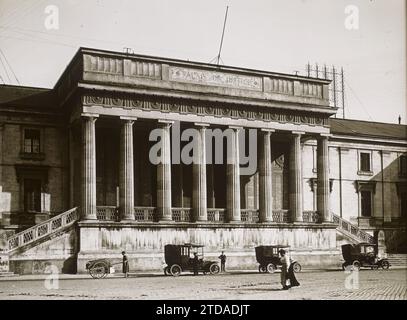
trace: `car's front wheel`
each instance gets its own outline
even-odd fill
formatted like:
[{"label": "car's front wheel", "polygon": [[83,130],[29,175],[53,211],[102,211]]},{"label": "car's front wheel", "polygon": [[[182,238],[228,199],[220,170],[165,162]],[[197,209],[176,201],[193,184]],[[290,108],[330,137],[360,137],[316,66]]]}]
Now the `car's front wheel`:
[{"label": "car's front wheel", "polygon": [[382,269],[386,270],[389,269],[390,264],[389,263],[387,260],[383,260],[385,261],[381,261],[381,265]]},{"label": "car's front wheel", "polygon": [[220,272],[220,268],[218,264],[214,263],[215,264],[210,265],[209,271],[211,275],[218,274]]},{"label": "car's front wheel", "polygon": [[297,262],[295,262],[293,266],[293,271],[296,273],[300,272],[302,269],[301,265]]},{"label": "car's front wheel", "polygon": [[174,276],[179,276],[181,274],[182,270],[180,266],[176,264],[175,264],[171,266],[170,271],[171,275]]}]

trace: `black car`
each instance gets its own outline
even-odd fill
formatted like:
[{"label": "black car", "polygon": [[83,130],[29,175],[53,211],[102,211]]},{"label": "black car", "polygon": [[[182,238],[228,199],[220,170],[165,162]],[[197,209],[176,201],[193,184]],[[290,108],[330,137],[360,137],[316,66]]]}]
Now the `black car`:
[{"label": "black car", "polygon": [[350,268],[359,270],[361,267],[365,267],[373,269],[379,269],[377,268],[387,269],[391,266],[388,260],[384,258],[382,259],[378,257],[378,248],[377,244],[365,243],[360,243],[358,244],[348,244],[342,245],[342,255],[345,261],[342,265],[342,267],[344,270],[350,267]]},{"label": "black car", "polygon": [[178,276],[184,271],[193,271],[194,267],[193,263],[194,253],[198,253],[198,272],[208,273],[213,274],[218,274],[220,270],[218,263],[214,261],[204,260],[204,245],[188,244],[176,245],[171,244],[165,245],[164,251],[166,267],[165,265],[164,270],[165,275],[169,275]]},{"label": "black car", "polygon": [[[264,245],[255,247],[256,259],[259,264],[259,272],[265,272],[274,273],[275,269],[281,268],[281,264],[279,254],[279,249],[284,249],[288,253],[289,246],[281,245]],[[292,263],[294,272],[300,272],[302,268],[300,264],[296,261],[291,261],[291,265]]]}]

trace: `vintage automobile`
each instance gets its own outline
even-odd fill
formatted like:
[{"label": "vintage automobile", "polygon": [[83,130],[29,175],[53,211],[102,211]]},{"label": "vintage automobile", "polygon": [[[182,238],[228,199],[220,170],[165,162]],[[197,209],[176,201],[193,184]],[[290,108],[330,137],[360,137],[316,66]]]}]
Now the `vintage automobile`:
[{"label": "vintage automobile", "polygon": [[[281,268],[281,264],[279,254],[279,249],[284,249],[288,253],[289,246],[279,245],[265,245],[263,246],[259,246],[255,247],[256,259],[259,264],[259,269],[258,267],[260,273],[265,272],[272,273],[279,268]],[[294,272],[300,272],[302,268],[300,264],[296,261],[290,259]]]},{"label": "vintage automobile", "polygon": [[95,259],[97,260],[92,260],[86,263],[86,268],[91,276],[93,277],[91,278],[99,279],[104,278],[111,272],[113,264],[108,260],[106,259]]},{"label": "vintage automobile", "polygon": [[164,250],[165,262],[164,271],[165,275],[179,276],[183,271],[193,271],[193,258],[195,251],[198,255],[199,260],[198,265],[198,272],[208,273],[213,274],[218,274],[220,270],[218,263],[214,261],[204,260],[204,247],[205,246],[187,243],[183,245],[175,245],[171,244],[165,245]]},{"label": "vintage automobile", "polygon": [[368,267],[366,268],[376,269],[380,268],[385,269],[389,269],[390,265],[389,261],[385,258],[378,257],[378,248],[377,244],[365,243],[360,243],[358,244],[346,244],[341,246],[342,252],[342,256],[345,261],[342,265],[342,269],[344,270],[349,268],[358,270],[362,267]]}]

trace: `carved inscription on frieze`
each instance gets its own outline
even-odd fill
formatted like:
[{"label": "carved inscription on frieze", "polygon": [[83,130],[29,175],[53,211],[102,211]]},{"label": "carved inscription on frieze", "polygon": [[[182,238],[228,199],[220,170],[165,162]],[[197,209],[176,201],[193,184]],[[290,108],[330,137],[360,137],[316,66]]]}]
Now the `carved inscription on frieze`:
[{"label": "carved inscription on frieze", "polygon": [[218,86],[229,87],[241,89],[245,89],[261,91],[262,89],[262,79],[259,77],[240,75],[226,73],[214,71],[198,70],[189,68],[179,67],[174,67],[170,66],[169,71],[169,80],[172,81],[193,83],[205,85]]}]

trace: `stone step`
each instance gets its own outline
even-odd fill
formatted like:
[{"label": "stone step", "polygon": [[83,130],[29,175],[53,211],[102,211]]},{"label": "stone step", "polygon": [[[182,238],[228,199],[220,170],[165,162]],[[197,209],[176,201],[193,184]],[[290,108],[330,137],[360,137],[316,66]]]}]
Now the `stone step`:
[{"label": "stone step", "polygon": [[392,266],[407,266],[407,255],[397,254],[388,254],[387,256],[388,260]]},{"label": "stone step", "polygon": [[6,277],[17,276],[19,275],[12,272],[0,272],[0,277]]}]

